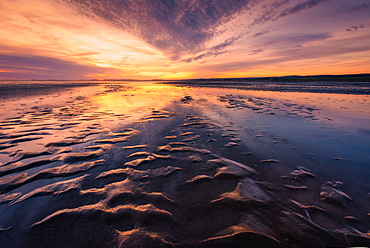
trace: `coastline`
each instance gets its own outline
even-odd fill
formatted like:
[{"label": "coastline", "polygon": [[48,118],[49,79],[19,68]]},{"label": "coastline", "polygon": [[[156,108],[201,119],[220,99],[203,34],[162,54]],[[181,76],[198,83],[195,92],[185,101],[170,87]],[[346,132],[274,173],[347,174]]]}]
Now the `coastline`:
[{"label": "coastline", "polygon": [[193,80],[186,80],[182,81],[178,81],[166,82],[166,84],[177,86],[192,87],[204,87],[215,88],[213,87],[221,88],[245,90],[260,91],[296,92],[328,93],[351,94],[355,94],[366,95],[370,94],[370,82],[364,82],[350,81],[346,82],[328,81],[268,81],[270,80],[262,81],[250,81],[237,80],[233,81],[203,80],[191,81]]}]

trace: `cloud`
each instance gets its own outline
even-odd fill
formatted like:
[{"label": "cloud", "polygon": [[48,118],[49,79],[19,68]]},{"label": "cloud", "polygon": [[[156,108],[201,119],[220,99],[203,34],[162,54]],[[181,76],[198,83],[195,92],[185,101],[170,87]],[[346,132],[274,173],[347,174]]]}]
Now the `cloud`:
[{"label": "cloud", "polygon": [[263,32],[259,32],[253,35],[253,37],[258,37],[266,34],[270,32],[271,31],[261,31]]},{"label": "cloud", "polygon": [[250,51],[252,52],[247,55],[256,55],[256,54],[264,52],[264,50],[262,49],[258,49],[256,50]]},{"label": "cloud", "polygon": [[[287,47],[278,49],[272,48],[253,59],[248,60],[240,58],[233,60],[228,60],[222,61],[220,60],[216,63],[204,65],[203,69],[221,72],[229,72],[241,70],[248,71],[249,69],[261,66],[263,67],[274,66],[284,68],[284,64],[294,65],[293,69],[300,70],[306,66],[311,66],[319,68],[324,67],[330,71],[339,63],[348,63],[351,61],[361,61],[361,56],[368,60],[368,56],[370,49],[368,42],[370,35],[366,34],[356,39],[358,43],[353,43],[352,37],[345,38],[331,39],[326,44],[308,43],[302,47]],[[340,61],[341,56],[347,57],[348,61]],[[261,51],[263,49],[257,49],[255,52]],[[313,66],[312,61],[316,61]],[[352,55],[354,54],[358,55],[355,57]],[[316,37],[319,38],[321,34]],[[326,35],[322,35],[323,38]]]},{"label": "cloud", "polygon": [[232,37],[228,39],[222,43],[218,45],[214,46],[209,49],[208,48],[208,52],[201,53],[200,55],[186,59],[182,60],[182,62],[190,63],[191,62],[206,58],[211,56],[215,57],[222,54],[226,53],[228,52],[223,50],[226,50],[224,49],[234,44],[234,42],[241,38],[240,37],[240,36],[238,37]]},{"label": "cloud", "polygon": [[356,31],[356,30],[365,28],[365,25],[363,24],[362,24],[355,26],[355,25],[345,29],[347,31]]},{"label": "cloud", "polygon": [[[103,67],[100,73],[108,68],[116,68],[114,75],[102,75],[101,77],[112,77],[119,78],[129,72],[136,78],[148,78],[149,72],[158,71],[162,64],[169,62],[165,55],[144,41],[121,29],[79,13],[73,8],[61,3],[57,0],[35,0],[31,2],[26,0],[2,0],[0,6],[1,13],[0,18],[0,54],[20,56],[26,60],[37,57],[52,58],[73,62],[77,65],[84,65],[98,68]],[[80,79],[78,72],[73,71],[73,67],[68,67],[75,76]],[[25,70],[32,71],[27,68],[28,64],[24,62]],[[70,78],[69,72],[65,70],[65,74]],[[51,76],[51,78],[55,77],[54,71]],[[81,68],[83,72],[87,68]],[[120,69],[123,73],[118,73]]]},{"label": "cloud", "polygon": [[222,51],[218,52],[209,52],[203,53],[193,58],[189,58],[181,61],[184,62],[189,63],[195,61],[209,57],[213,56],[214,57],[218,56],[219,55],[227,53],[227,51]]},{"label": "cloud", "polygon": [[195,1],[187,0],[183,1],[161,0],[141,0],[143,1],[131,0],[120,1],[114,0],[105,0],[103,5],[101,1],[87,0],[61,0],[69,5],[79,9],[80,12],[104,21],[116,26],[127,30],[159,49],[170,54],[193,51],[200,49],[205,42],[215,36],[214,28],[230,20],[237,13],[247,8],[251,0],[240,0],[236,1],[222,0],[213,0]]},{"label": "cloud", "polygon": [[87,56],[94,55],[98,55],[101,53],[97,52],[85,52],[83,53],[79,53],[71,55],[70,54],[71,57],[76,56]]},{"label": "cloud", "polygon": [[329,33],[322,33],[320,34],[310,34],[299,36],[292,37],[292,40],[297,41],[301,43],[305,43],[315,41],[324,40],[332,37],[333,36]]},{"label": "cloud", "polygon": [[3,78],[11,78],[28,79],[32,78],[41,79],[76,79],[83,78],[83,75],[87,74],[98,73],[103,73],[107,69],[91,66],[81,65],[76,63],[62,60],[54,58],[41,56],[32,56],[12,55],[0,54],[0,68],[8,72],[0,72],[0,76]]},{"label": "cloud", "polygon": [[264,47],[268,47],[273,50],[277,49],[281,49],[281,47],[301,46],[308,43],[319,41],[323,41],[332,37],[333,36],[329,33],[319,33],[315,34],[313,33],[310,33],[302,35],[297,35],[293,34],[282,36],[274,36],[269,39],[265,43],[261,43],[260,46]]},{"label": "cloud", "polygon": [[279,17],[283,17],[289,15],[294,14],[303,10],[311,8],[327,0],[309,0],[298,4],[291,8],[289,8],[283,11],[279,16]]},{"label": "cloud", "polygon": [[[306,0],[295,5],[291,7],[292,1],[288,0],[278,0],[276,1],[261,1],[262,6],[262,10],[259,11],[258,16],[254,18],[252,23],[247,26],[251,29],[258,25],[262,25],[266,23],[275,21],[283,17],[300,12],[301,11],[314,7],[319,4],[327,0]],[[295,3],[299,1],[294,1]],[[257,34],[256,38],[258,36],[258,32]]]},{"label": "cloud", "polygon": [[363,3],[360,5],[358,5],[337,13],[339,15],[346,14],[350,14],[356,12],[365,11],[369,9],[370,7],[370,3]]},{"label": "cloud", "polygon": [[280,8],[290,3],[290,0],[277,0],[279,1],[275,1],[268,3],[262,3],[264,4],[262,8],[263,10],[259,12],[257,17],[255,17],[253,21],[249,26],[250,29],[257,25],[261,25],[269,21],[276,19],[277,11]]},{"label": "cloud", "polygon": [[226,40],[222,43],[218,45],[211,47],[210,51],[211,50],[217,51],[223,49],[224,49],[229,46],[233,45],[235,41],[236,41],[241,38],[239,37],[241,36],[235,36],[237,37],[232,37]]}]

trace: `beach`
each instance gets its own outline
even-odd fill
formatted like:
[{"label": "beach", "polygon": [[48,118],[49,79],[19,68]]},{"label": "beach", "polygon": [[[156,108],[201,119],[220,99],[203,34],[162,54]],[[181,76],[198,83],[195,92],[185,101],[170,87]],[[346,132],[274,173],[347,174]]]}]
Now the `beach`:
[{"label": "beach", "polygon": [[8,82],[2,81],[0,86],[0,243],[5,247],[325,247],[370,246],[370,94],[360,84],[352,83],[348,91],[345,83],[317,84],[310,85],[301,83],[304,87],[287,89],[283,84],[270,86],[256,84],[231,86],[227,83],[215,85],[171,83],[144,81],[41,81]]}]

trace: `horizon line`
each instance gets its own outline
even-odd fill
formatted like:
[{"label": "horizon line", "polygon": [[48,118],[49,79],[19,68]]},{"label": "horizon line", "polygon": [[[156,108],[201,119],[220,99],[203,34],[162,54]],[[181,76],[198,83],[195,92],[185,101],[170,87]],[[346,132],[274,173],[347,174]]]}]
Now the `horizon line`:
[{"label": "horizon line", "polygon": [[258,79],[275,79],[293,77],[300,77],[304,78],[315,77],[350,77],[369,76],[370,78],[370,73],[360,73],[356,74],[330,74],[308,75],[296,75],[274,76],[251,77],[235,77],[205,78],[199,78],[177,79],[131,79],[133,78],[127,79],[111,79],[107,78],[103,79],[47,79],[0,79],[0,81],[178,81],[201,80],[223,80]]}]

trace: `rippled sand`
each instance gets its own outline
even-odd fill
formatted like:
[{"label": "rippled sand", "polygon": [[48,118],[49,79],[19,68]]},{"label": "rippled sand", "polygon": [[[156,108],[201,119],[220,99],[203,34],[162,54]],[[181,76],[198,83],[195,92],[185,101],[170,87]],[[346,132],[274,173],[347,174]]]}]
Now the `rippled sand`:
[{"label": "rippled sand", "polygon": [[370,97],[366,95],[279,92],[180,87],[142,82],[106,82],[89,85],[81,82],[51,82],[36,86],[30,82],[16,85],[0,85],[2,97],[0,103],[0,247],[334,247],[370,245],[370,170],[368,166],[370,161]]}]

